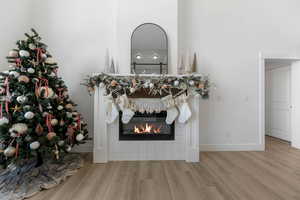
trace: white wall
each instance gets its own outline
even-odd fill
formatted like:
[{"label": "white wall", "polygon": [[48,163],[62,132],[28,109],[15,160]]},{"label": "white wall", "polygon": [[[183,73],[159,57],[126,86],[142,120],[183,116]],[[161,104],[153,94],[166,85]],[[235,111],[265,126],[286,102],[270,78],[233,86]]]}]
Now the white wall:
[{"label": "white wall", "polygon": [[177,0],[120,0],[116,0],[117,8],[118,8],[116,16],[116,56],[119,61],[120,68],[120,72],[125,73],[130,73],[130,61],[131,35],[134,29],[138,26],[144,23],[148,22],[157,24],[164,28],[167,33],[169,44],[169,73],[176,73],[177,57],[178,35],[177,31],[178,27],[177,18],[177,8],[178,10]]},{"label": "white wall", "polygon": [[234,0],[223,1],[215,0],[179,0],[185,7],[180,9],[180,16],[184,17],[184,21],[179,28],[183,30],[179,40],[183,42],[181,48],[187,47],[198,54],[199,71],[210,74],[212,81],[216,83],[218,89],[213,91],[210,100],[202,102],[201,138],[200,138],[203,148],[215,147],[227,149],[252,149],[259,148],[258,117],[258,67],[259,61],[258,57],[260,50],[266,55],[275,55],[296,56],[300,49],[300,28],[298,24],[300,18],[300,14],[298,10],[300,2],[295,0],[254,0],[250,1]]},{"label": "white wall", "polygon": [[[59,63],[59,74],[65,81],[70,90],[72,99],[79,105],[78,108],[88,123],[90,130],[92,130],[92,101],[87,92],[85,87],[80,85],[85,77],[95,72],[99,72],[103,71],[105,63],[107,49],[111,48],[113,41],[113,2],[110,0],[91,0],[87,1],[79,0],[51,0],[46,1],[35,1],[34,15],[37,16],[33,22],[34,26],[44,39],[49,48],[49,50]],[[92,137],[92,131],[90,132]]]},{"label": "white wall", "polygon": [[300,51],[300,28],[298,24],[300,17],[299,7],[300,2],[296,0],[254,0],[250,1],[234,0],[223,1],[215,0],[177,0],[150,0],[87,0],[54,0],[34,1],[34,7],[27,1],[11,0],[1,4],[0,62],[2,69],[6,67],[4,57],[9,49],[13,47],[15,40],[21,37],[23,33],[33,26],[41,33],[53,55],[60,64],[60,73],[70,88],[72,97],[79,105],[79,109],[91,125],[91,115],[90,99],[87,95],[85,88],[79,85],[85,75],[100,71],[105,63],[106,50],[108,47],[119,61],[120,71],[124,73],[130,70],[130,36],[133,29],[142,23],[147,22],[157,23],[166,29],[169,39],[171,73],[176,73],[177,55],[187,49],[197,52],[199,65],[199,71],[210,74],[212,81],[217,84],[217,90],[213,91],[210,100],[202,101],[201,110],[201,141],[203,148],[236,149],[257,149],[259,144],[258,125],[258,58],[259,50],[268,55],[281,55],[296,56]]},{"label": "white wall", "polygon": [[28,25],[30,21],[30,14],[32,7],[32,0],[9,0],[4,2],[6,3],[1,2],[0,9],[0,47],[0,71],[7,70],[8,68],[6,57],[8,55],[8,51],[15,47],[16,41],[24,38],[24,30],[28,30]]}]

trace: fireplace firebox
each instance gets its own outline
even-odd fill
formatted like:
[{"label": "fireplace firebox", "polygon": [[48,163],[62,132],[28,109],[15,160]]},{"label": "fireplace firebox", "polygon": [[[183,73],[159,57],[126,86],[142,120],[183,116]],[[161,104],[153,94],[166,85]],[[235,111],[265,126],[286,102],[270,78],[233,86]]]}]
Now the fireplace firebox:
[{"label": "fireplace firebox", "polygon": [[159,113],[152,113],[152,114],[136,112],[135,114],[128,124],[123,124],[121,119],[122,117],[122,112],[120,112],[119,129],[119,140],[151,140],[149,141],[156,140],[174,140],[175,136],[174,131],[175,125],[174,121],[171,125],[169,125],[165,122],[167,115],[167,111],[163,111]]}]

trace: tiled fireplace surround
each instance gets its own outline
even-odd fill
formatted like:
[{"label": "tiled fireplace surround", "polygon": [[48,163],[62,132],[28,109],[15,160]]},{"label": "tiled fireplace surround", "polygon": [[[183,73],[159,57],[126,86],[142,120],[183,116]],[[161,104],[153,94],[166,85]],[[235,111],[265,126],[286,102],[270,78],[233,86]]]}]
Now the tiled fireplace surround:
[{"label": "tiled fireplace surround", "polygon": [[[106,163],[110,161],[156,160],[183,160],[187,162],[199,162],[199,132],[200,134],[199,125],[199,97],[193,97],[189,99],[189,103],[192,113],[191,119],[185,124],[181,124],[176,121],[175,124],[175,140],[165,141],[119,141],[119,118],[112,124],[106,124],[106,113],[104,105],[105,105],[104,90],[100,88],[96,88],[94,96],[94,136],[93,159],[94,163]],[[160,98],[153,98],[153,101],[160,101]]]}]

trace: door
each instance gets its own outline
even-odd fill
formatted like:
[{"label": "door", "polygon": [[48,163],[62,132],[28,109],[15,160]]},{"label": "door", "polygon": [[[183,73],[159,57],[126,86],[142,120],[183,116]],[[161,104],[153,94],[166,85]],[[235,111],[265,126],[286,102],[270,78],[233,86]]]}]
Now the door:
[{"label": "door", "polygon": [[271,69],[266,71],[266,130],[266,134],[274,137],[288,141],[291,141],[291,66],[285,66]]}]

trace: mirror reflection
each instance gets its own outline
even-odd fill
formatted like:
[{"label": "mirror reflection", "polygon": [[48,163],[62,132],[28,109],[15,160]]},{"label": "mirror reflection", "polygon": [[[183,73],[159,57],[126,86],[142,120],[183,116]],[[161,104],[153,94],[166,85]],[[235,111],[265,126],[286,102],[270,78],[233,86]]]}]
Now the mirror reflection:
[{"label": "mirror reflection", "polygon": [[131,72],[138,74],[168,74],[168,45],[166,32],[159,26],[155,24],[150,23],[146,23],[141,25],[135,29],[132,35],[131,44]]}]

